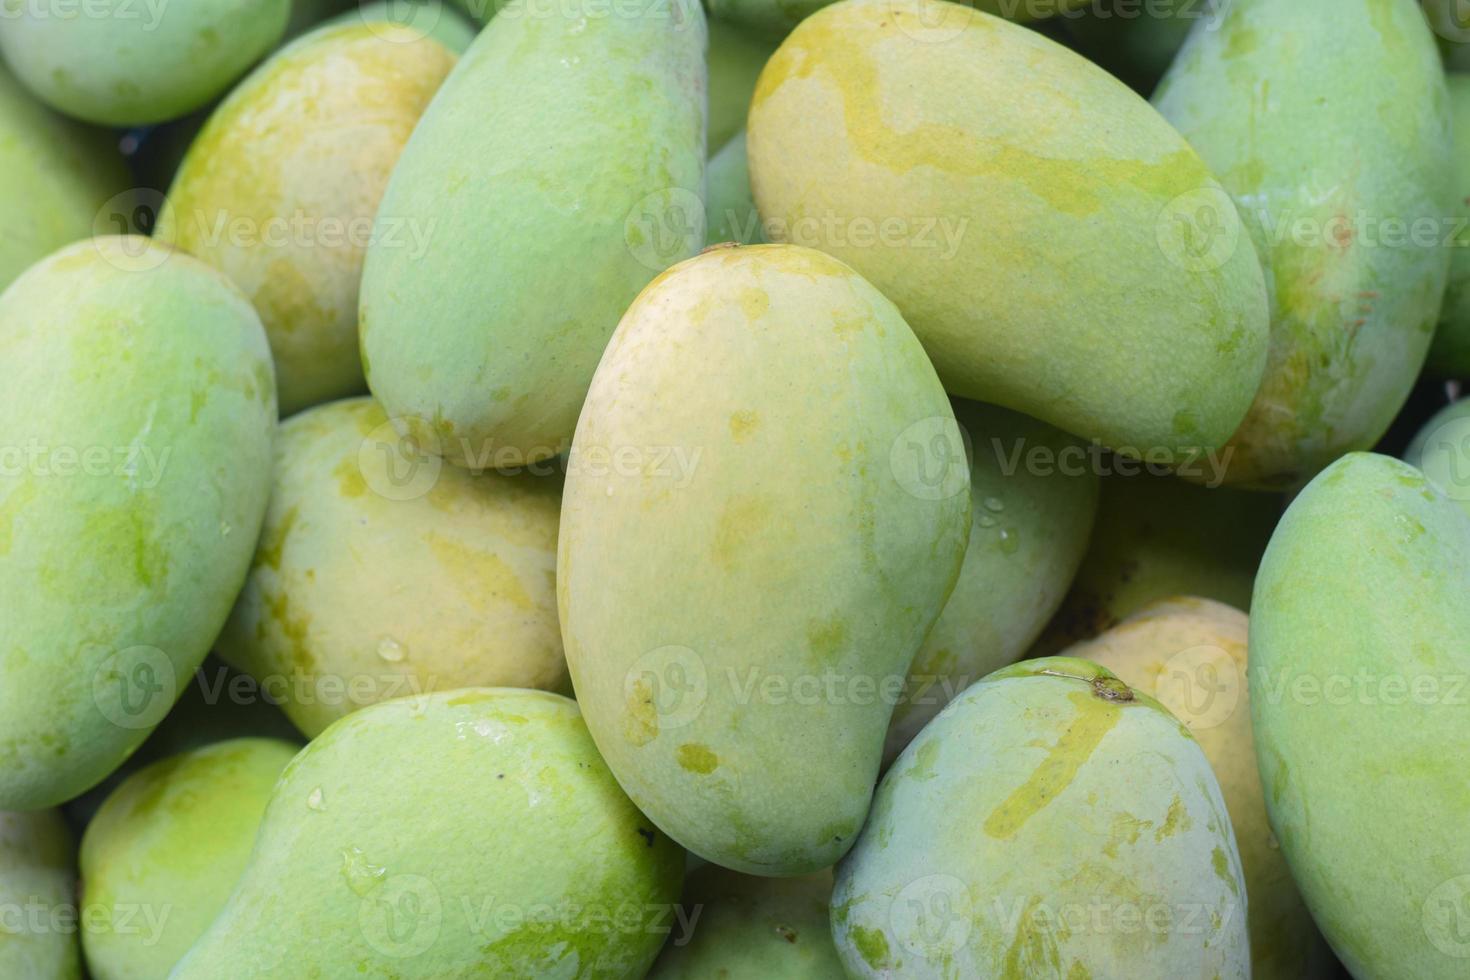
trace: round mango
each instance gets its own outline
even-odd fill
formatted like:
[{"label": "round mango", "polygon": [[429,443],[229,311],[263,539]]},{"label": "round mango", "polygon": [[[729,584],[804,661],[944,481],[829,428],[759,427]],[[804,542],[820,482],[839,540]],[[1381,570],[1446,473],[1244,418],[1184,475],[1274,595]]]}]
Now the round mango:
[{"label": "round mango", "polygon": [[1470,512],[1470,398],[1454,403],[1436,414],[1415,437],[1405,453],[1404,459],[1417,468],[1446,495]]},{"label": "round mango", "polygon": [[4,909],[5,921],[0,924],[0,976],[28,980],[81,980],[81,956],[74,914],[77,900],[75,843],[60,813],[54,809],[20,813],[0,811],[0,909]]}]

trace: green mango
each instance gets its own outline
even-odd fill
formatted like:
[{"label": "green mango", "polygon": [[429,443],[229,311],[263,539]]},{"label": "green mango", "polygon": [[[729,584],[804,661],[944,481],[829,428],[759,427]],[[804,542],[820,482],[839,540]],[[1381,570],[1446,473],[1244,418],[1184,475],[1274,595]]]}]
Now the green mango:
[{"label": "green mango", "polygon": [[1448,74],[1447,85],[1452,121],[1454,178],[1457,195],[1453,215],[1460,225],[1456,230],[1448,280],[1438,327],[1428,354],[1428,367],[1433,372],[1442,376],[1470,378],[1470,74]]},{"label": "green mango", "polygon": [[1240,610],[1208,599],[1177,597],[1153,603],[1095,639],[1070,648],[1064,655],[1093,662],[1112,672],[1126,684],[1157,699],[1187,726],[1199,743],[1218,780],[1238,845],[1246,888],[1253,977],[1257,980],[1311,980],[1336,976],[1336,964],[1311,919],[1267,821],[1264,794],[1256,764],[1246,679],[1248,619]]},{"label": "green mango", "polygon": [[[467,51],[413,134],[389,183],[363,273],[360,314],[362,359],[370,388],[397,423],[432,451],[471,469],[515,467],[555,456],[567,447],[593,371],[621,313],[658,271],[696,251],[703,243],[704,18],[693,0],[664,0],[638,5],[572,0],[550,11],[533,0],[517,0],[499,13]],[[432,237],[432,248],[417,254],[392,229],[415,229]]]},{"label": "green mango", "polygon": [[[401,26],[421,36],[435,39],[456,55],[463,54],[479,31],[457,7],[435,0],[372,0],[353,10],[346,11],[331,20],[332,25],[362,24],[375,25],[385,24]],[[387,39],[396,39],[399,35],[373,27]]]},{"label": "green mango", "polygon": [[383,702],[342,719],[309,744],[284,772],[265,813],[251,861],[224,909],[172,975],[172,980],[214,980],[226,976],[393,977],[402,980],[478,977],[643,977],[670,930],[683,871],[683,854],[633,807],[599,757],[575,703],[555,694],[511,689],[468,689]]},{"label": "green mango", "polygon": [[709,105],[708,110],[707,145],[711,153],[723,147],[745,128],[750,102],[761,70],[778,45],[775,41],[716,19],[708,21],[709,37],[707,59]]},{"label": "green mango", "polygon": [[945,608],[913,661],[904,695],[895,708],[885,749],[885,762],[890,762],[947,703],[972,683],[1022,657],[1060,605],[1086,551],[1098,505],[1098,477],[1086,465],[1085,449],[1077,440],[1047,425],[1002,408],[955,400],[953,405],[958,423],[968,435],[973,526],[960,576]]},{"label": "green mango", "polygon": [[5,215],[5,229],[0,234],[0,292],[33,263],[65,245],[90,236],[105,202],[130,184],[116,141],[109,134],[63,119],[32,99],[0,61],[0,214]]},{"label": "green mango", "polygon": [[1211,165],[1247,219],[1272,284],[1270,361],[1251,410],[1232,440],[1228,482],[1251,489],[1297,489],[1343,453],[1374,446],[1404,404],[1419,373],[1439,317],[1450,257],[1445,241],[1455,232],[1450,137],[1444,74],[1424,18],[1412,0],[1236,0],[1223,12],[1218,29],[1194,32],[1155,94],[1154,103]]},{"label": "green mango", "polygon": [[252,568],[217,647],[224,660],[253,677],[308,737],[314,737],[338,719],[368,704],[412,694],[471,686],[500,686],[568,690],[555,592],[559,480],[488,473],[478,475],[409,452],[376,402],[365,398],[318,406],[283,423],[276,439],[272,496]]},{"label": "green mango", "polygon": [[1103,633],[1151,603],[1177,595],[1199,596],[1249,610],[1256,571],[1285,503],[1280,496],[1222,488],[1208,489],[1165,475],[1131,470],[1104,475],[1094,535],[1068,594],[1032,650],[1031,656],[1047,656]]},{"label": "green mango", "polygon": [[111,237],[76,243],[33,266],[0,295],[0,412],[7,429],[0,484],[0,592],[7,600],[0,650],[0,809],[35,809],[73,798],[115,770],[158,724],[216,636],[245,577],[267,501],[275,393],[266,335],[248,301],[217,271],[145,238]]},{"label": "green mango", "polygon": [[[712,18],[729,22],[770,37],[782,38],[805,19],[830,4],[834,0],[706,0]],[[974,0],[966,5],[982,12],[1022,23],[1050,17],[1084,7],[1093,0]],[[942,18],[946,13],[937,12],[931,16]]]},{"label": "green mango", "polygon": [[681,904],[689,910],[700,910],[693,936],[671,936],[647,980],[842,980],[846,978],[831,939],[827,906],[833,885],[831,871],[791,878],[750,877],[713,865],[704,865],[686,878]]},{"label": "green mango", "polygon": [[83,921],[82,942],[92,980],[155,980],[166,976],[221,911],[246,865],[263,813],[278,778],[299,747],[286,741],[245,738],[212,744],[153,764],[131,775],[103,804],[81,840],[80,867],[89,913]]},{"label": "green mango", "polygon": [[62,17],[52,5],[25,0],[0,0],[5,29],[0,32],[0,52],[18,77],[38,98],[64,113],[89,122],[113,126],[143,125],[176,119],[202,107],[227,90],[254,62],[273,48],[284,35],[291,12],[291,0],[189,0],[185,3],[96,0]]},{"label": "green mango", "polygon": [[[156,237],[223,271],[250,297],[266,328],[275,361],[282,415],[365,390],[357,332],[358,288],[375,212],[394,166],[417,121],[456,60],[444,46],[404,25],[360,23],[325,27],[284,48],[241,83],[215,111],[183,161],[161,215]],[[400,229],[402,247],[427,248]]]},{"label": "green mango", "polygon": [[836,945],[851,978],[1203,977],[1244,980],[1250,976],[1245,887],[1237,847],[1219,787],[1199,744],[1166,709],[1093,663],[1067,658],[1049,658],[1008,666],[971,687],[927,726],[884,777],[862,836],[837,869],[831,920]]},{"label": "green mango", "polygon": [[70,833],[58,810],[38,810],[24,813],[0,812],[0,929],[0,976],[22,980],[81,980],[81,953],[77,938],[76,850]]},{"label": "green mango", "polygon": [[1351,454],[1326,469],[1295,500],[1272,539],[1257,579],[1250,631],[1249,688],[1256,752],[1272,828],[1314,919],[1349,972],[1355,977],[1463,978],[1468,953],[1462,919],[1470,893],[1470,844],[1459,830],[1470,816],[1470,799],[1460,755],[1448,747],[1464,744],[1470,729],[1465,690],[1470,663],[1470,517],[1410,465],[1375,454]]},{"label": "green mango", "polygon": [[787,245],[716,248],[671,269],[642,292],[619,325],[587,396],[569,463],[558,552],[558,589],[566,654],[578,697],[602,754],[630,797],[669,835],[710,862],[756,875],[799,875],[829,866],[851,846],[867,810],[897,689],[953,588],[964,555],[970,519],[967,467],[953,413],[922,349],[893,305],[851,269],[823,253]]},{"label": "green mango", "polygon": [[1250,404],[1264,368],[1268,330],[1265,280],[1231,207],[1220,227],[1241,244],[1219,263],[1189,254],[1176,219],[1198,201],[1225,197],[1201,158],[1146,102],[1098,67],[1030,29],[941,0],[845,0],[804,20],[769,60],[754,96],[748,132],[751,183],[769,238],[820,248],[851,265],[894,301],[923,342],[950,394],[1004,405],[1131,455],[1186,463],[1226,442]]},{"label": "green mango", "polygon": [[1102,67],[1141,91],[1150,90],[1170,66],[1191,30],[1202,22],[1212,25],[1217,21],[1224,0],[1150,0],[1146,6],[1135,0],[1101,0],[1082,7],[1075,15],[1064,16],[1063,20],[1078,49]]},{"label": "green mango", "polygon": [[764,243],[764,237],[750,188],[746,152],[746,138],[743,130],[709,160],[707,168],[707,183],[705,199],[706,229],[706,245],[734,242],[746,245]]},{"label": "green mango", "polygon": [[1420,470],[1446,495],[1470,512],[1470,398],[1454,403],[1436,414],[1415,437],[1405,453],[1405,460]]}]

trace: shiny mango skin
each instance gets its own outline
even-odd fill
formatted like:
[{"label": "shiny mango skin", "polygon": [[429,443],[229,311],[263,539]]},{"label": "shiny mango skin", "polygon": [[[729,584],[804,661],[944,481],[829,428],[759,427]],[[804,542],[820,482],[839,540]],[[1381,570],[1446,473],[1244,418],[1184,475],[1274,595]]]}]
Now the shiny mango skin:
[{"label": "shiny mango skin", "polygon": [[[261,683],[305,735],[315,737],[337,719],[364,705],[410,694],[472,686],[533,687],[563,691],[568,683],[557,616],[555,570],[560,480],[530,475],[472,474],[437,460],[404,456],[386,416],[375,401],[363,397],[320,406],[283,422],[276,441],[272,497],[251,571],[217,646],[223,658]],[[433,480],[393,482],[394,474],[432,476]]]},{"label": "shiny mango skin", "polygon": [[410,28],[389,23],[360,23],[317,30],[280,51],[240,84],[214,113],[190,149],[174,181],[156,236],[226,273],[251,298],[267,330],[275,362],[282,415],[366,390],[358,347],[357,313],[363,258],[374,216],[394,166],[419,117],[456,61],[446,47]]},{"label": "shiny mango skin", "polygon": [[1465,976],[1463,933],[1458,927],[1470,874],[1470,843],[1460,831],[1470,813],[1470,799],[1461,759],[1446,746],[1464,744],[1470,729],[1463,684],[1470,667],[1470,517],[1410,465],[1376,454],[1349,454],[1319,475],[1295,500],[1274,536],[1257,579],[1251,622],[1248,680],[1258,763],[1272,828],[1316,922],[1349,972],[1358,977],[1446,980]]},{"label": "shiny mango skin", "polygon": [[1419,469],[1445,494],[1470,513],[1470,398],[1453,403],[1437,413],[1412,440],[1404,455],[1404,460]]},{"label": "shiny mango skin", "polygon": [[384,26],[405,28],[417,34],[436,40],[456,55],[463,54],[479,31],[457,7],[439,0],[418,0],[409,4],[401,0],[374,0],[346,11],[333,18],[329,23],[335,26],[367,24],[386,39],[393,40],[396,34],[384,30]]},{"label": "shiny mango skin", "polygon": [[[81,953],[73,920],[73,928],[54,928],[52,923],[67,924],[60,917],[66,908],[75,908],[77,900],[76,877],[76,851],[74,841],[59,811],[47,809],[28,812],[0,812],[0,906],[8,909],[8,928],[0,934],[0,976],[29,980],[81,980]],[[25,909],[38,906],[42,917],[33,924]]]},{"label": "shiny mango skin", "polygon": [[[548,13],[533,0],[520,0],[501,11],[477,37],[428,109],[395,170],[377,217],[380,235],[368,251],[361,291],[360,334],[363,363],[372,392],[404,428],[460,466],[510,468],[557,455],[568,446],[588,384],[608,339],[626,307],[658,272],[695,252],[703,242],[701,194],[705,156],[705,28],[702,10],[694,0],[664,0],[633,6],[574,0]],[[385,232],[396,225],[430,235],[430,248],[419,256]]]},{"label": "shiny mango skin", "polygon": [[83,922],[82,940],[92,980],[153,980],[166,976],[221,911],[247,863],[263,813],[278,778],[299,749],[292,742],[248,738],[220,742],[155,763],[135,773],[108,797],[81,839],[80,866],[86,903],[99,911]]},{"label": "shiny mango skin", "polygon": [[1447,88],[1452,116],[1453,158],[1456,192],[1456,206],[1451,213],[1466,226],[1459,229],[1450,261],[1450,271],[1439,323],[1428,356],[1428,367],[1434,373],[1449,377],[1470,378],[1470,75],[1453,73],[1447,75]]},{"label": "shiny mango skin", "polygon": [[730,242],[748,245],[763,243],[765,239],[750,188],[746,151],[746,137],[743,129],[708,161],[705,197],[706,245],[713,245]]},{"label": "shiny mango skin", "polygon": [[[824,254],[787,244],[713,249],[668,271],[645,290],[622,320],[594,381],[578,427],[563,500],[557,576],[562,630],[574,686],[599,749],[631,798],[671,837],[710,862],[753,874],[797,875],[828,867],[851,846],[867,811],[893,703],[884,685],[899,685],[957,580],[969,530],[970,505],[964,466],[942,472],[931,493],[914,481],[909,446],[925,451],[936,442],[962,460],[963,450],[950,406],[922,349],[892,304],[850,268]],[[656,447],[678,447],[692,456],[684,468],[646,454]],[[643,446],[642,466],[597,464]]]},{"label": "shiny mango skin", "polygon": [[176,119],[208,104],[281,40],[288,22],[292,0],[192,0],[182,3],[145,4],[123,0],[103,0],[84,9],[103,12],[60,17],[47,5],[15,0],[5,0],[5,30],[0,32],[0,52],[18,77],[38,97],[60,111],[85,121],[108,126],[146,125]]},{"label": "shiny mango skin", "polygon": [[462,977],[534,977],[636,978],[645,975],[670,925],[683,871],[683,854],[632,806],[602,762],[573,701],[550,693],[506,689],[467,689],[379,703],[341,720],[316,739],[287,767],[266,810],[250,863],[224,910],[171,976],[173,980],[214,980],[222,976],[360,976],[434,980]]},{"label": "shiny mango skin", "polygon": [[[940,0],[846,0],[812,15],[791,34],[765,67],[752,104],[747,138],[752,186],[770,238],[819,248],[850,264],[893,300],[921,338],[950,394],[1000,404],[1127,453],[1180,461],[1223,444],[1242,418],[1258,385],[1266,357],[1267,301],[1261,270],[1247,242],[1220,267],[1197,270],[1173,249],[1177,202],[1224,195],[1201,159],[1146,102],[1090,62],[1029,29]],[[1233,208],[1221,227],[1239,233]]]},{"label": "shiny mango skin", "polygon": [[709,19],[708,24],[709,37],[707,59],[709,103],[707,133],[707,148],[712,156],[745,128],[750,102],[762,68],[777,46],[777,42],[717,19]]},{"label": "shiny mango skin", "polygon": [[886,774],[859,842],[837,868],[832,904],[833,937],[850,977],[944,978],[951,980],[1020,980],[1035,977],[1249,978],[1245,888],[1237,848],[1219,786],[1198,743],[1166,709],[1095,664],[1069,658],[1046,658],[1008,666],[969,688],[932,721]]},{"label": "shiny mango skin", "polygon": [[647,977],[653,980],[846,980],[832,941],[827,912],[833,878],[830,870],[792,878],[768,878],[743,875],[715,865],[706,865],[688,874],[680,903],[687,911],[701,910],[692,937],[672,936]]},{"label": "shiny mango skin", "polygon": [[[1296,490],[1343,453],[1370,448],[1382,436],[1410,393],[1438,322],[1451,251],[1444,247],[1455,217],[1448,107],[1443,70],[1423,16],[1414,0],[1234,0],[1215,29],[1194,32],[1153,97],[1154,103],[1210,164],[1245,216],[1272,285],[1270,358],[1262,386],[1234,439],[1228,483],[1256,489]],[[1423,242],[1397,247],[1391,221],[1426,224]]]},{"label": "shiny mango skin", "polygon": [[0,410],[12,446],[37,448],[30,463],[0,473],[0,591],[6,598],[5,627],[0,646],[0,808],[35,809],[70,799],[106,777],[145,739],[208,651],[244,579],[266,505],[276,403],[268,346],[259,319],[242,294],[213,269],[144,238],[99,238],[74,244],[29,269],[0,298]]},{"label": "shiny mango skin", "polygon": [[[885,749],[885,761],[889,763],[950,700],[976,681],[1022,657],[1060,605],[1087,550],[1098,505],[1099,480],[1092,471],[1067,465],[1069,447],[1081,448],[1079,441],[1044,423],[996,406],[953,400],[956,419],[968,436],[973,524],[965,559],[952,595],[911,665],[905,699],[896,706]],[[1027,465],[1027,454],[1041,450],[1057,462],[1056,469]]]},{"label": "shiny mango skin", "polygon": [[62,118],[35,100],[0,61],[0,214],[5,214],[6,230],[0,237],[0,292],[34,262],[67,244],[91,236],[104,202],[128,186],[130,180],[115,141],[109,134]]},{"label": "shiny mango skin", "polygon": [[1252,975],[1257,980],[1311,980],[1335,976],[1335,962],[1313,923],[1268,823],[1263,791],[1255,757],[1247,684],[1248,619],[1244,613],[1225,604],[1193,597],[1175,597],[1150,604],[1098,638],[1071,648],[1063,655],[1098,663],[1131,687],[1157,699],[1188,727],[1199,743],[1219,783],[1240,852],[1249,905]]}]

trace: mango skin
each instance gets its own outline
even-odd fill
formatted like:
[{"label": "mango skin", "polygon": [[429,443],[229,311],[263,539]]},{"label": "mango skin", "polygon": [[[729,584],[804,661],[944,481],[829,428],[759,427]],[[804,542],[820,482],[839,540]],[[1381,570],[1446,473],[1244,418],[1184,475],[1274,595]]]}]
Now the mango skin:
[{"label": "mango skin", "polygon": [[1470,377],[1470,202],[1470,131],[1470,74],[1449,73],[1446,78],[1450,109],[1452,117],[1453,163],[1457,203],[1451,213],[1458,220],[1466,223],[1456,236],[1439,324],[1428,354],[1428,367],[1434,373],[1450,377]]},{"label": "mango skin", "polygon": [[[712,18],[740,25],[754,32],[778,39],[786,35],[803,20],[830,4],[833,0],[706,0]],[[1023,23],[1084,7],[1093,0],[976,0],[972,5],[977,10]]]},{"label": "mango skin", "polygon": [[265,814],[251,862],[225,909],[172,975],[173,980],[207,980],[226,975],[394,976],[401,980],[478,976],[641,977],[657,953],[680,889],[684,855],[633,807],[602,763],[574,702],[550,693],[507,689],[466,689],[380,703],[341,720],[308,745],[284,773]]},{"label": "mango skin", "polygon": [[175,119],[202,107],[224,91],[282,38],[290,15],[291,0],[202,0],[154,5],[105,0],[103,15],[58,16],[46,5],[7,0],[5,31],[0,32],[0,52],[18,77],[36,96],[56,109],[84,121],[111,126],[145,125]]},{"label": "mango skin", "polygon": [[[1246,241],[1219,267],[1194,270],[1175,242],[1177,202],[1224,195],[1201,159],[1143,100],[1091,63],[1029,29],[953,4],[920,0],[848,0],[819,11],[795,29],[765,67],[752,104],[748,130],[751,182],[769,237],[819,248],[852,265],[894,301],[921,338],[950,394],[1003,405],[1130,454],[1182,460],[1225,443],[1246,411],[1264,368],[1267,336],[1266,292],[1260,268]],[[1230,208],[1221,227],[1244,240]]]},{"label": "mango skin", "polygon": [[427,0],[405,4],[404,0],[375,0],[340,14],[329,22],[335,26],[365,24],[372,25],[375,32],[391,39],[394,35],[382,29],[384,24],[406,28],[418,35],[434,39],[456,55],[462,55],[472,42],[478,30],[458,8],[438,0]]},{"label": "mango skin", "polygon": [[365,391],[357,329],[358,292],[369,231],[391,172],[418,119],[455,61],[442,44],[399,24],[358,24],[323,28],[286,47],[244,80],[214,113],[190,149],[174,181],[156,236],[221,270],[243,289],[261,315],[274,354],[282,414]]},{"label": "mango skin", "polygon": [[1104,475],[1093,537],[1068,594],[1032,650],[1030,656],[1049,656],[1103,633],[1152,603],[1178,595],[1194,595],[1249,610],[1256,571],[1285,505],[1282,497],[1226,488],[1208,489],[1168,476],[1142,473]]},{"label": "mango skin", "polygon": [[746,149],[746,137],[743,130],[709,160],[705,195],[706,245],[734,242],[746,245],[764,243],[765,239],[750,188]]},{"label": "mango skin", "polygon": [[[0,812],[0,906],[7,908],[8,928],[0,936],[0,975],[31,980],[81,980],[81,954],[74,925],[49,917],[76,906],[76,852],[72,837],[59,810],[38,810],[30,812]],[[27,907],[38,907],[43,918],[32,924]],[[22,918],[17,922],[11,917],[19,914]]]},{"label": "mango skin", "polygon": [[1012,665],[972,686],[925,728],[883,779],[861,839],[838,867],[831,909],[835,943],[851,978],[1189,977],[1249,978],[1245,888],[1236,844],[1217,782],[1196,740],[1165,708],[1093,663],[1067,658],[1049,658]]},{"label": "mango skin", "polygon": [[[1154,103],[1210,164],[1247,218],[1272,285],[1270,359],[1261,388],[1232,445],[1229,483],[1255,489],[1296,490],[1344,452],[1368,449],[1383,435],[1413,389],[1437,323],[1449,265],[1454,196],[1448,111],[1443,70],[1423,14],[1412,0],[1236,0],[1223,12],[1218,29],[1195,31],[1153,97]],[[1407,235],[1415,222],[1428,225],[1421,243]],[[1405,222],[1405,231],[1395,234],[1388,221]],[[1410,244],[1392,245],[1400,233]]]},{"label": "mango skin", "polygon": [[[969,532],[970,507],[965,468],[957,466],[931,494],[913,480],[907,447],[939,442],[958,459],[963,452],[952,411],[923,351],[892,304],[852,270],[823,253],[786,245],[717,248],[671,269],[647,288],[623,318],[594,380],[577,432],[563,502],[558,571],[562,632],[576,693],[601,752],[631,798],[666,832],[700,857],[735,870],[764,875],[801,874],[828,867],[850,847],[866,815],[893,702],[885,687],[899,685],[955,584]],[[597,466],[594,461],[632,446],[698,449],[689,466]]]},{"label": "mango skin", "polygon": [[745,128],[750,102],[762,68],[777,46],[776,41],[717,19],[710,19],[707,24],[709,35],[707,59],[709,105],[708,110],[707,145],[712,155]]},{"label": "mango skin", "polygon": [[555,456],[568,446],[587,387],[621,312],[660,270],[698,250],[703,239],[701,197],[704,160],[705,25],[701,8],[691,0],[665,0],[635,7],[576,0],[548,14],[532,2],[510,3],[477,37],[424,116],[400,159],[378,213],[379,232],[395,226],[424,229],[433,239],[421,257],[383,235],[368,250],[361,290],[360,335],[364,368],[373,393],[408,432],[458,465],[505,468]]},{"label": "mango skin", "polygon": [[[261,683],[308,738],[362,705],[410,694],[472,686],[532,687],[565,691],[568,681],[560,636],[555,585],[560,483],[555,479],[470,472],[400,454],[397,437],[378,403],[364,397],[317,407],[284,422],[277,436],[272,496],[251,570],[217,646],[223,658]],[[393,475],[421,470],[434,481],[393,483]]]},{"label": "mango skin", "polygon": [[[890,762],[954,696],[976,681],[1022,657],[1059,607],[1087,550],[1097,509],[1099,480],[1092,471],[1061,470],[1069,448],[1081,448],[1077,440],[1044,423],[998,407],[954,399],[955,417],[968,436],[973,524],[964,562],[952,595],[911,666],[904,699],[895,708],[885,748],[885,762]],[[1040,449],[1059,464],[1053,471],[1027,465],[1025,455]]]},{"label": "mango skin", "polygon": [[[223,908],[248,860],[259,824],[277,779],[299,749],[294,743],[267,739],[240,739],[221,742],[155,763],[134,774],[107,799],[82,838],[80,865],[87,903],[99,911],[83,922],[82,939],[90,974],[96,980],[153,980],[167,975]],[[121,916],[113,929],[112,913]]]},{"label": "mango skin", "polygon": [[91,236],[100,209],[107,200],[130,184],[116,141],[106,133],[69,121],[37,103],[0,61],[0,212],[6,216],[6,232],[0,236],[0,292],[28,267],[68,243]]},{"label": "mango skin", "polygon": [[1262,786],[1256,764],[1246,681],[1248,616],[1232,607],[1206,599],[1177,597],[1151,604],[1094,640],[1072,647],[1063,655],[1087,660],[1106,668],[1128,685],[1157,699],[1192,731],[1220,784],[1240,853],[1249,904],[1252,974],[1257,980],[1306,980],[1335,976],[1335,962],[1310,917],[1268,823]]},{"label": "mango skin", "polygon": [[1414,438],[1404,454],[1405,461],[1417,468],[1448,497],[1470,513],[1470,400],[1461,400],[1450,405],[1435,415]]},{"label": "mango skin", "polygon": [[[114,770],[154,728],[216,637],[245,575],[265,510],[276,403],[269,351],[259,318],[232,284],[203,264],[143,238],[98,238],[70,246],[34,266],[0,295],[0,411],[15,446],[40,448],[32,462],[0,471],[0,595],[6,596],[6,626],[0,645],[0,809],[36,809],[75,797]],[[63,447],[75,447],[75,457],[58,455]]]},{"label": "mango skin", "polygon": [[701,910],[692,939],[678,946],[672,936],[648,976],[648,980],[800,980],[846,980],[832,941],[828,918],[828,905],[833,883],[831,870],[793,878],[764,878],[744,875],[713,865],[704,865],[687,876],[681,902],[686,911]]},{"label": "mango skin", "polygon": [[1470,665],[1465,639],[1470,633],[1470,518],[1410,465],[1373,454],[1350,454],[1324,471],[1296,498],[1273,538],[1257,579],[1250,634],[1249,688],[1257,757],[1272,828],[1316,923],[1352,975],[1430,980],[1465,976],[1463,934],[1456,926],[1470,872],[1470,845],[1460,833],[1470,807],[1461,761],[1444,747],[1465,742],[1467,727],[1463,682]]}]

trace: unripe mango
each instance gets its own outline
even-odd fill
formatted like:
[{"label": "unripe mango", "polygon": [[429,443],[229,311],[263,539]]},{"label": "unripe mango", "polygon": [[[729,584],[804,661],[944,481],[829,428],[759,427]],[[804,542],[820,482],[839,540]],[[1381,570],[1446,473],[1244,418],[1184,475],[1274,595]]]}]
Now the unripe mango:
[{"label": "unripe mango", "polygon": [[706,243],[712,245],[733,242],[741,244],[757,244],[765,241],[750,187],[746,151],[746,137],[743,130],[708,161],[705,203],[706,227]]},{"label": "unripe mango", "polygon": [[958,427],[932,367],[894,306],[849,267],[819,252],[786,244],[712,249],[657,278],[626,313],[597,372],[578,426],[563,503],[557,579],[563,636],[577,696],[604,757],[631,798],[664,830],[702,858],[736,870],[772,875],[807,873],[826,867],[850,847],[867,811],[896,689],[951,592],[963,558],[970,516],[967,467],[951,465],[932,486],[936,444],[950,461],[964,458]]},{"label": "unripe mango", "polygon": [[68,929],[67,909],[76,909],[76,847],[59,810],[39,810],[25,813],[0,812],[0,908],[5,908],[7,921],[0,933],[0,976],[28,980],[81,980],[81,955],[74,924]]},{"label": "unripe mango", "polygon": [[1202,201],[1225,197],[1198,154],[1146,102],[1098,67],[1033,31],[943,0],[847,0],[813,14],[788,37],[762,73],[751,109],[748,140],[752,187],[769,237],[822,249],[850,264],[895,302],[924,344],[950,394],[1004,405],[1131,455],[1187,461],[1227,441],[1251,402],[1266,360],[1267,302],[1263,275],[1228,200],[1220,229],[1243,243],[1219,264],[1188,253],[1177,219]]},{"label": "unripe mango", "polygon": [[1405,453],[1405,460],[1423,472],[1427,478],[1447,496],[1470,512],[1470,398],[1454,403],[1436,414],[1415,437]]},{"label": "unripe mango", "polygon": [[709,43],[707,59],[709,107],[708,112],[707,145],[711,154],[720,149],[745,128],[750,102],[760,73],[770,55],[777,48],[777,42],[761,35],[749,32],[719,19],[710,19],[708,23]]},{"label": "unripe mango", "polygon": [[1462,917],[1470,894],[1470,842],[1460,830],[1470,816],[1470,795],[1460,755],[1448,749],[1470,738],[1466,693],[1470,664],[1470,517],[1406,463],[1376,455],[1352,453],[1325,470],[1295,500],[1272,539],[1257,579],[1250,632],[1249,684],[1256,752],[1272,828],[1316,922],[1350,973],[1356,977],[1464,978],[1467,951]]},{"label": "unripe mango", "polygon": [[[712,17],[743,26],[757,33],[776,38],[784,36],[805,19],[830,4],[833,0],[707,0]],[[976,0],[970,6],[978,10],[1019,22],[1028,22],[1085,6],[1091,0]]]},{"label": "unripe mango", "polygon": [[1428,356],[1428,366],[1434,373],[1451,377],[1470,378],[1470,75],[1452,73],[1447,76],[1447,88],[1452,119],[1453,155],[1456,206],[1451,213],[1459,224],[1455,230],[1449,276],[1439,322]]},{"label": "unripe mango", "polygon": [[[1443,69],[1422,13],[1412,0],[1235,0],[1223,13],[1218,29],[1194,32],[1152,100],[1209,163],[1246,217],[1272,282],[1271,357],[1259,393],[1233,441],[1228,482],[1253,489],[1297,489],[1344,452],[1370,448],[1382,436],[1411,391],[1438,321],[1450,256],[1446,241],[1455,229],[1448,111]],[[1213,236],[1230,203],[1222,200],[1195,215],[1200,235]]]}]

